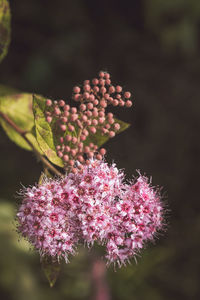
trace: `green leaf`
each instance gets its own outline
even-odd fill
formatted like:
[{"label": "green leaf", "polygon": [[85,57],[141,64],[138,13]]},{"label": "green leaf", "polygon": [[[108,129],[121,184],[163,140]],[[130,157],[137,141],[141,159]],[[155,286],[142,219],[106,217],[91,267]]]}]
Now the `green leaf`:
[{"label": "green leaf", "polygon": [[33,111],[35,120],[35,124],[36,136],[38,143],[43,152],[51,162],[58,166],[63,167],[64,165],[62,161],[57,155],[56,151],[55,138],[55,134],[52,129],[52,125],[51,125],[46,121],[45,114],[45,104],[46,100],[43,96],[34,95],[33,98]]},{"label": "green leaf", "polygon": [[[103,135],[102,135],[100,130],[96,130],[98,131],[94,134],[90,134],[86,140],[85,143],[85,145],[87,145],[92,142],[93,143],[99,147],[100,147],[110,139],[110,137]],[[116,133],[118,134],[122,132],[128,128],[131,125],[127,123],[115,118],[115,122],[120,124],[120,130]]]},{"label": "green leaf", "polygon": [[10,44],[10,19],[11,19],[9,3],[7,0],[0,0],[0,61],[2,61],[5,56],[6,56],[9,44]]},{"label": "green leaf", "polygon": [[46,178],[51,178],[52,176],[48,170],[46,169],[45,168],[44,172],[42,172],[39,178],[38,183],[40,185],[42,185],[44,183]]},{"label": "green leaf", "polygon": [[57,261],[53,262],[51,258],[47,256],[42,259],[42,268],[45,274],[45,275],[49,282],[51,288],[52,287],[53,287],[56,281],[60,271],[61,267],[61,266]]},{"label": "green leaf", "polygon": [[[16,90],[0,85],[0,111],[4,114],[22,130],[27,131],[26,136],[38,151],[41,152],[35,136],[33,128],[34,126],[34,119],[32,109],[32,94],[28,93],[16,93]],[[19,146],[27,150],[33,150],[30,146],[18,132],[14,129],[0,116],[0,123],[10,139],[14,142]]]}]

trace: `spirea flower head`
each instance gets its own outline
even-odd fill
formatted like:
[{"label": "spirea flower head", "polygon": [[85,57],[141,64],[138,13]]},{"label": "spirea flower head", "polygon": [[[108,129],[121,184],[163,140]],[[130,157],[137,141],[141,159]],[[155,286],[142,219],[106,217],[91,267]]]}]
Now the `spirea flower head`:
[{"label": "spirea flower head", "polygon": [[77,174],[72,173],[66,174],[65,177],[59,180],[47,180],[41,185],[34,186],[23,191],[23,201],[18,213],[19,229],[22,233],[39,251],[41,255],[46,254],[57,258],[64,257],[68,262],[68,255],[75,253],[76,246],[81,243],[86,244],[90,247],[96,242],[101,245],[105,245],[107,253],[106,258],[109,263],[125,264],[131,258],[142,248],[147,240],[152,240],[157,230],[162,229],[163,208],[161,203],[160,196],[156,189],[151,186],[147,178],[141,175],[136,179],[130,183],[126,183],[124,173],[116,168],[115,164],[109,165],[103,160],[92,159],[88,165],[84,165],[82,169]]}]

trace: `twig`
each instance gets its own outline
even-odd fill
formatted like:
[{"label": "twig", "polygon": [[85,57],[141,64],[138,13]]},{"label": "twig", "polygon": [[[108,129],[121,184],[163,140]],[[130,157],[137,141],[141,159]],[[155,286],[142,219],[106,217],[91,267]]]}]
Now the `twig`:
[{"label": "twig", "polygon": [[33,151],[45,166],[49,169],[55,174],[59,176],[63,176],[63,174],[56,169],[46,158],[39,153],[39,152],[30,141],[26,136],[26,133],[27,135],[28,131],[23,130],[16,125],[8,116],[1,112],[0,111],[0,115],[4,120],[8,124],[18,133],[20,134],[20,135],[27,143],[32,149]]}]

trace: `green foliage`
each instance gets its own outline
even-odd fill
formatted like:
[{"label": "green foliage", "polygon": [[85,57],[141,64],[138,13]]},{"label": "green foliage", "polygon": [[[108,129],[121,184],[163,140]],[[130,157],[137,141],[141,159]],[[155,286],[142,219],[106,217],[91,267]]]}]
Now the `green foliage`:
[{"label": "green foliage", "polygon": [[56,149],[55,141],[54,140],[54,136],[51,125],[46,121],[45,115],[44,110],[45,112],[45,98],[41,96],[38,96],[34,95],[33,98],[33,109],[35,124],[36,137],[39,145],[42,150],[49,160],[53,163],[58,166],[63,167],[63,163],[61,159],[57,156]]},{"label": "green foliage", "polygon": [[1,62],[7,53],[8,48],[10,41],[10,20],[11,18],[9,4],[7,0],[0,0],[0,62]]},{"label": "green foliage", "polygon": [[47,277],[48,281],[49,281],[50,287],[53,287],[56,281],[60,271],[61,265],[57,261],[53,262],[51,257],[47,257],[47,256],[42,259],[42,267],[46,277]]},{"label": "green foliage", "polygon": [[[36,149],[41,152],[41,151],[36,140],[33,128],[34,126],[34,120],[32,110],[32,95],[28,93],[16,93],[15,89],[5,87],[1,85],[0,88],[0,112],[4,114],[22,130],[26,132],[26,136]],[[0,116],[0,123],[10,139],[14,142],[19,146],[27,150],[33,150],[30,146],[18,132],[12,127]]]},{"label": "green foliage", "polygon": [[198,26],[200,19],[200,2],[196,0],[167,0],[169,1],[161,0],[145,0],[145,22],[147,27],[156,35],[157,35],[165,49],[173,51],[177,49],[182,52],[188,54],[193,52],[197,49],[198,39]]}]

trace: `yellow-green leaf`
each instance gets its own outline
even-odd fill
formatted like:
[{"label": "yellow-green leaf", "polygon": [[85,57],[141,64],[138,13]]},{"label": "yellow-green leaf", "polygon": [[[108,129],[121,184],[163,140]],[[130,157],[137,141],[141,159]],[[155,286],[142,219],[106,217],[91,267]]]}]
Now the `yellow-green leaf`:
[{"label": "yellow-green leaf", "polygon": [[51,162],[58,166],[62,167],[64,166],[62,160],[57,156],[55,144],[55,138],[52,129],[51,125],[46,121],[45,114],[45,104],[46,100],[43,96],[34,95],[33,98],[33,109],[35,124],[36,137],[39,145],[43,152]]},{"label": "yellow-green leaf", "polygon": [[42,259],[42,268],[45,274],[45,275],[49,282],[51,288],[52,287],[53,287],[56,281],[60,271],[61,267],[61,266],[57,261],[53,262],[51,258],[47,256]]},{"label": "yellow-green leaf", "polygon": [[[40,153],[41,151],[35,137],[33,128],[34,126],[34,119],[32,109],[32,94],[28,93],[17,93],[14,89],[10,88],[0,85],[0,111],[4,114],[22,130],[27,132],[26,136],[29,140]],[[14,129],[0,116],[0,123],[10,139],[14,142],[19,146],[27,150],[33,150],[30,146],[18,132]]]},{"label": "yellow-green leaf", "polygon": [[0,0],[0,60],[1,62],[7,53],[8,47],[10,43],[10,19],[11,19],[9,3],[7,0]]}]

